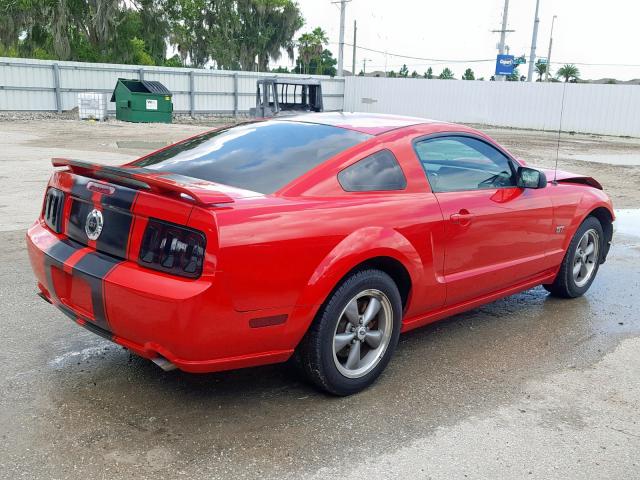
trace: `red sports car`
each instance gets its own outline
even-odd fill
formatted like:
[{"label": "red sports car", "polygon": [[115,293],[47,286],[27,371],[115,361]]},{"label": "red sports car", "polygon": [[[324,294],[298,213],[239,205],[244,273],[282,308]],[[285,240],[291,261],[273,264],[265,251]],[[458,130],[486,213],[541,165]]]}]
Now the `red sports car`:
[{"label": "red sports car", "polygon": [[27,232],[27,247],[42,296],[79,324],[163,366],[191,372],[208,372],[287,361],[291,356],[317,386],[336,395],[352,394],[371,384],[389,363],[400,333],[540,284],[555,296],[574,298],[586,293],[609,249],[614,216],[611,203],[597,180],[582,176],[530,168],[486,135],[465,126],[413,118],[380,115],[321,113],[224,127],[183,141],[116,168],[68,159],[54,159],[55,170],[46,191],[41,216]]}]

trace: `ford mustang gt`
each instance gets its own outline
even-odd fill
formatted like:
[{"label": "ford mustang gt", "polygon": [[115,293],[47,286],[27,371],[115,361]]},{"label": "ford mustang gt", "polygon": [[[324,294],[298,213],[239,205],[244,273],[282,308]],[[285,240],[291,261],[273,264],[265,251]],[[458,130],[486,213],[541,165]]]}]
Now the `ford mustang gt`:
[{"label": "ford mustang gt", "polygon": [[373,383],[391,359],[401,333],[540,284],[554,296],[572,298],[587,292],[608,252],[615,220],[610,200],[594,178],[532,168],[483,133],[465,126],[416,118],[362,114],[317,113],[273,120],[262,120],[222,128],[187,139],[116,168],[62,157],[53,159],[55,170],[46,189],[41,216],[27,232],[27,247],[41,296],[77,323],[168,369],[177,368],[189,372],[210,372],[293,360],[316,386],[336,395],[350,395]]}]

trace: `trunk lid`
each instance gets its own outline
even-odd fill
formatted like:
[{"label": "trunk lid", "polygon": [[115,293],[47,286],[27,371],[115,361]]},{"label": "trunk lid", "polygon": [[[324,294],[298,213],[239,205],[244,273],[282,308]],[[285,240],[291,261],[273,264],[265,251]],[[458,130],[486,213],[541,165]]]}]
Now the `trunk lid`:
[{"label": "trunk lid", "polygon": [[[202,219],[203,215],[197,215],[192,219],[193,209],[205,210],[232,205],[236,198],[247,196],[248,192],[209,182],[173,174],[152,171],[141,168],[114,167],[67,159],[53,159],[53,165],[68,168],[54,173],[50,186],[65,193],[65,200],[61,203],[59,216],[61,220],[58,232],[83,245],[117,258],[137,261],[147,225],[151,219],[188,227],[197,218]],[[214,215],[205,215],[212,220],[192,226],[203,232],[217,243],[217,231]],[[45,219],[49,212],[45,209]]]}]

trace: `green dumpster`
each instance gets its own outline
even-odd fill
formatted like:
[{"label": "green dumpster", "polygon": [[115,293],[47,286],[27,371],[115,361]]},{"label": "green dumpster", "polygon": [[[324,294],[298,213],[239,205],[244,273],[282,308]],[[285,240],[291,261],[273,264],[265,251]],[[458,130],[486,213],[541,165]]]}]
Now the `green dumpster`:
[{"label": "green dumpster", "polygon": [[116,102],[116,118],[120,120],[131,122],[142,122],[171,123],[173,107],[172,100],[172,93],[161,83],[157,81],[150,81],[131,79],[125,79],[119,78],[111,98],[111,102]]}]

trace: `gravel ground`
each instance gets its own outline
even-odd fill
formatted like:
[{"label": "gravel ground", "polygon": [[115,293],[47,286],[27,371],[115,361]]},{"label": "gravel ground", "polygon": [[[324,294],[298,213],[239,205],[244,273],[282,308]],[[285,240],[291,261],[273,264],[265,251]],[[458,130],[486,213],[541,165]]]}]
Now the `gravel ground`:
[{"label": "gravel ground", "polygon": [[[322,478],[506,478],[640,478],[640,316],[640,201],[638,193],[640,167],[615,165],[620,156],[639,154],[638,140],[563,134],[559,162],[561,168],[595,175],[623,210],[610,256],[587,295],[571,301],[552,299],[538,287],[402,336],[397,353],[379,382],[363,393],[344,399],[329,398],[312,389],[283,365],[204,375],[167,372],[82,329],[35,296],[36,289],[24,246],[24,231],[37,215],[53,156],[68,156],[109,163],[125,162],[156,146],[208,129],[209,125],[152,125],[21,119],[0,123],[3,147],[0,153],[0,241],[5,246],[0,252],[0,336],[4,340],[0,355],[3,372],[0,376],[0,479],[33,478],[211,478],[317,479]],[[557,139],[553,134],[501,129],[486,129],[494,137],[531,164],[553,165]],[[611,160],[605,164],[575,159],[586,154]]]}]

